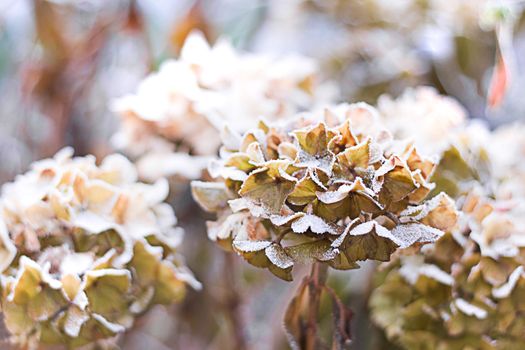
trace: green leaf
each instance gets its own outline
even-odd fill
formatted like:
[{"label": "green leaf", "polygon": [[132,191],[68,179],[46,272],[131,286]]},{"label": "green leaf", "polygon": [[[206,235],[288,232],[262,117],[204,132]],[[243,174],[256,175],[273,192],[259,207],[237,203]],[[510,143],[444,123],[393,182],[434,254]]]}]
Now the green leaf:
[{"label": "green leaf", "polygon": [[135,243],[133,250],[133,257],[129,264],[133,269],[136,275],[136,282],[141,286],[148,286],[154,284],[158,277],[158,272],[160,260],[162,259],[163,249],[160,247],[154,247],[145,242],[140,242]]},{"label": "green leaf", "polygon": [[475,171],[463,157],[457,148],[452,146],[444,152],[430,180],[432,182],[436,184],[436,186],[431,195],[435,195],[441,192],[444,192],[455,198],[462,193],[462,183],[478,179],[478,176]]},{"label": "green leaf", "polygon": [[331,246],[331,242],[326,239],[321,239],[284,248],[287,254],[291,257],[293,261],[300,263],[307,264],[313,263],[319,261],[326,261],[331,260],[335,258],[335,254]]},{"label": "green leaf", "polygon": [[371,153],[370,149],[371,145],[371,139],[367,138],[365,141],[358,144],[354,146],[347,148],[342,152],[337,155],[338,163],[347,169],[351,169],[360,168],[366,169],[369,165],[371,160]]},{"label": "green leaf", "polygon": [[228,167],[234,167],[237,169],[247,173],[256,168],[256,166],[249,161],[251,160],[249,155],[245,153],[238,152],[229,156],[224,165]]},{"label": "green leaf", "polygon": [[293,134],[300,148],[294,165],[298,167],[318,169],[329,175],[332,173],[332,169],[335,159],[334,154],[328,150],[328,143],[335,135],[332,131],[327,130],[324,123],[320,123],[312,127],[295,131]]},{"label": "green leaf", "polygon": [[400,218],[401,222],[418,221],[426,225],[440,230],[444,232],[450,231],[456,224],[458,220],[458,213],[455,207],[455,203],[449,196],[444,193],[441,193],[420,206],[410,207],[403,211]]},{"label": "green leaf", "polygon": [[181,278],[179,278],[176,268],[169,260],[162,260],[159,264],[157,272],[157,282],[155,285],[155,292],[151,303],[168,305],[182,300],[186,292],[186,282]]}]

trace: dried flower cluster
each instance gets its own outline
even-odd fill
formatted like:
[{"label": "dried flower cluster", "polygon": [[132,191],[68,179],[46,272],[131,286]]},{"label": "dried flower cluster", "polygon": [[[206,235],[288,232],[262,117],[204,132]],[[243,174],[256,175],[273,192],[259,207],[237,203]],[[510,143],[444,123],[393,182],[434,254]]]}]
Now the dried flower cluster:
[{"label": "dried flower cluster", "polygon": [[262,55],[237,52],[228,41],[220,40],[211,48],[201,34],[194,33],[186,40],[179,59],[165,61],[157,72],[152,74],[143,81],[135,94],[122,97],[114,103],[114,110],[121,116],[122,126],[115,138],[116,145],[134,157],[139,157],[138,166],[140,175],[148,179],[154,179],[160,176],[178,174],[188,178],[198,178],[208,162],[201,156],[215,156],[220,144],[219,131],[227,124],[241,133],[255,126],[259,117],[264,116],[271,120],[286,117],[298,112],[332,101],[335,94],[331,84],[320,84],[318,69],[314,61],[298,55],[281,56]]},{"label": "dried flower cluster", "polygon": [[379,286],[372,294],[371,304],[373,317],[377,324],[384,328],[389,338],[409,349],[420,348],[425,344],[434,344],[436,349],[520,349],[525,346],[523,308],[523,297],[525,292],[524,257],[525,238],[523,202],[495,201],[473,192],[465,200],[459,227],[416,256],[403,256],[388,268]]},{"label": "dried flower cluster", "polygon": [[440,194],[430,201],[423,201],[433,187],[429,180],[435,165],[432,161],[419,155],[414,147],[409,145],[397,153],[388,132],[382,127],[376,110],[365,104],[339,106],[334,111],[326,110],[324,114],[301,117],[287,124],[271,126],[261,122],[258,128],[247,132],[241,137],[230,131],[226,132],[220,160],[211,164],[208,172],[220,182],[192,182],[193,196],[205,210],[218,213],[218,221],[208,223],[209,237],[223,246],[234,250],[255,266],[267,268],[281,279],[290,280],[292,267],[296,263],[322,261],[337,269],[349,269],[358,267],[356,262],[369,259],[387,261],[396,249],[434,241],[456,223],[454,204],[446,194]]},{"label": "dried flower cluster", "polygon": [[168,193],[167,180],[160,180],[152,185],[137,182],[136,168],[121,155],[112,155],[105,158],[98,167],[92,156],[72,158],[72,150],[66,148],[52,158],[34,163],[30,171],[17,177],[15,181],[4,185],[0,202],[1,307],[5,324],[14,342],[31,348],[41,344],[62,344],[74,347],[113,337],[129,328],[135,317],[143,313],[153,304],[170,304],[184,297],[186,285],[200,287],[175,251],[182,237],[182,229],[174,227],[176,219],[170,206],[162,202]]},{"label": "dried flower cluster", "polygon": [[525,198],[523,188],[525,172],[522,163],[524,152],[524,127],[517,125],[499,129],[491,133],[478,125],[466,124],[461,130],[449,136],[451,146],[443,152],[441,159],[432,179],[436,181],[438,187],[458,199],[460,214],[458,225],[435,243],[427,246],[414,256],[400,256],[387,265],[376,281],[377,287],[371,297],[372,316],[376,323],[385,330],[389,339],[409,349],[426,347],[430,344],[437,349],[522,349],[525,345],[523,308],[522,301],[525,290],[524,260],[525,246]]}]

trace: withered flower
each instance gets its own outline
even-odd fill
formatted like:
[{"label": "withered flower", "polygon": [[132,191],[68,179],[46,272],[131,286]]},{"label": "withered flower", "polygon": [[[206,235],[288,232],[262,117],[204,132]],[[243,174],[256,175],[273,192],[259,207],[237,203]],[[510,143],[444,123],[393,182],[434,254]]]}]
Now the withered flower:
[{"label": "withered flower", "polygon": [[383,329],[390,340],[408,349],[428,348],[428,344],[437,349],[522,349],[525,345],[523,307],[523,297],[525,293],[524,257],[525,249],[525,208],[523,180],[525,176],[523,165],[524,146],[523,125],[518,125],[502,127],[492,132],[481,125],[469,122],[448,137],[450,146],[443,153],[432,178],[437,183],[437,189],[445,191],[456,199],[460,214],[458,224],[435,243],[427,245],[417,254],[410,256],[399,255],[390,263],[383,266],[383,272],[378,274],[370,302],[373,321]]},{"label": "withered flower", "polygon": [[199,284],[185,266],[176,249],[182,237],[182,229],[175,227],[176,219],[171,207],[163,201],[168,193],[167,180],[160,180],[152,185],[137,182],[136,168],[121,155],[109,155],[98,166],[92,156],[72,158],[72,149],[66,148],[56,154],[54,158],[35,162],[29,172],[17,177],[15,181],[4,185],[0,199],[1,308],[6,327],[15,343],[35,349],[40,344],[61,344],[71,347],[81,346],[114,337],[132,326],[135,317],[145,312],[154,304],[169,304],[182,299],[188,284],[199,289]]},{"label": "withered flower", "polygon": [[339,106],[335,111],[326,110],[324,115],[301,116],[286,124],[272,125],[261,122],[258,127],[247,132],[241,137],[231,130],[225,130],[220,160],[210,163],[209,171],[219,182],[192,182],[193,196],[205,210],[217,213],[218,221],[208,223],[209,237],[224,247],[235,251],[255,266],[266,268],[282,279],[292,280],[291,269],[297,263],[323,262],[336,269],[352,269],[358,267],[357,261],[370,260],[388,261],[395,250],[434,241],[456,224],[456,212],[452,201],[446,194],[440,194],[428,202],[424,199],[434,186],[428,181],[436,164],[418,154],[413,146],[409,145],[400,152],[393,151],[387,131],[380,126],[376,110],[365,104]]},{"label": "withered flower", "polygon": [[402,256],[387,267],[381,277],[377,279],[377,287],[372,294],[370,304],[374,321],[386,331],[388,338],[408,349],[422,348],[431,343],[435,349],[519,349],[525,346],[523,309],[525,292],[524,255],[525,251],[524,206],[518,201],[505,201],[489,199],[480,192],[473,190],[466,198],[461,209],[462,215],[457,229],[450,232],[433,244],[426,246],[422,252],[413,256]]}]

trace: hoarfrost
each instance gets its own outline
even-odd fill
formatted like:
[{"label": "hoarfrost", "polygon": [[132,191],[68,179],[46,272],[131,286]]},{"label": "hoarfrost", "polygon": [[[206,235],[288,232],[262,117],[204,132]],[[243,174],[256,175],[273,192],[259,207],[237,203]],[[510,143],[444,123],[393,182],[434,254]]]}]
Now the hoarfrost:
[{"label": "hoarfrost", "polygon": [[313,232],[319,234],[326,233],[337,234],[336,230],[329,224],[321,218],[315,215],[311,214],[305,214],[305,215],[293,222],[291,226],[292,230],[297,233],[304,233],[309,229]]},{"label": "hoarfrost", "polygon": [[479,319],[485,319],[487,316],[487,311],[479,307],[472,304],[461,298],[457,298],[459,299],[456,299],[455,304],[460,311],[469,316],[473,316]]},{"label": "hoarfrost", "polygon": [[426,242],[433,242],[444,234],[443,232],[439,230],[429,226],[421,224],[408,224],[404,225],[399,225],[394,228],[391,232],[394,238],[395,238],[394,242],[399,245],[400,248],[404,248],[408,247],[417,242],[425,243]]},{"label": "hoarfrost", "polygon": [[285,250],[280,246],[276,244],[272,244],[265,249],[265,253],[268,258],[271,262],[273,264],[282,269],[286,269],[293,266],[294,262],[290,256],[286,254]]},{"label": "hoarfrost", "polygon": [[267,248],[268,247],[272,244],[272,242],[266,241],[233,241],[233,244],[236,249],[241,251],[244,252],[255,252],[260,251]]},{"label": "hoarfrost", "polygon": [[518,266],[511,274],[508,281],[504,284],[499,287],[492,290],[492,294],[495,298],[500,299],[506,298],[509,297],[512,291],[516,285],[519,279],[519,278],[523,276],[524,267],[522,266]]}]

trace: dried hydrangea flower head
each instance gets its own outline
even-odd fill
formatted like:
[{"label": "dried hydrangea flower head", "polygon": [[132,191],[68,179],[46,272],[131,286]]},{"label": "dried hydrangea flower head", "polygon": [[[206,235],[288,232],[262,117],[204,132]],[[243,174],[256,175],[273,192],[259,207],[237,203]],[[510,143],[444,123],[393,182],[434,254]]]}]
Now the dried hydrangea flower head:
[{"label": "dried hydrangea flower head", "polygon": [[193,196],[205,210],[218,213],[218,221],[208,223],[209,237],[223,246],[234,250],[255,266],[267,268],[281,279],[292,280],[291,270],[295,263],[323,262],[337,269],[350,269],[358,267],[357,261],[370,260],[387,261],[396,249],[434,241],[456,223],[456,214],[453,202],[443,193],[428,201],[424,200],[433,187],[429,182],[435,163],[419,155],[414,147],[409,146],[399,153],[390,150],[388,133],[379,123],[377,111],[365,104],[339,106],[335,111],[326,110],[324,114],[303,116],[289,123],[271,126],[261,122],[257,128],[247,132],[241,137],[230,131],[226,132],[220,160],[211,163],[209,171],[219,182],[192,182]]},{"label": "dried hydrangea flower head", "polygon": [[464,201],[459,228],[431,245],[425,247],[423,253],[410,257],[402,257],[387,268],[372,295],[371,302],[372,316],[376,323],[385,330],[388,338],[408,349],[424,348],[431,343],[438,349],[522,349],[525,345],[525,337],[523,333],[524,317],[525,276],[524,272],[525,234],[524,210],[523,201],[500,201],[489,199],[479,191],[471,191]]},{"label": "dried hydrangea flower head", "polygon": [[[158,71],[147,77],[139,86],[136,93],[118,99],[114,104],[114,109],[121,118],[121,129],[115,137],[115,144],[133,157],[142,157],[138,163],[140,175],[150,179],[163,175],[180,174],[188,178],[198,178],[204,163],[202,158],[186,156],[215,156],[220,143],[219,131],[227,124],[242,132],[256,125],[259,117],[264,115],[267,119],[277,119],[333,101],[334,94],[333,85],[319,84],[318,69],[314,61],[302,56],[290,55],[281,57],[269,55],[242,53],[235,50],[227,40],[220,40],[211,48],[200,33],[192,33],[186,40],[179,59],[165,61]],[[193,161],[194,166],[188,166]]]},{"label": "dried hydrangea flower head", "polygon": [[444,151],[431,179],[437,184],[436,189],[445,191],[460,203],[460,217],[458,226],[435,243],[426,246],[417,254],[409,257],[401,255],[385,266],[383,274],[379,274],[370,301],[373,319],[386,333],[388,338],[405,348],[425,348],[430,344],[439,349],[522,349],[525,345],[525,338],[522,331],[525,320],[522,315],[522,301],[525,290],[524,268],[525,238],[524,173],[522,163],[524,152],[523,125],[506,126],[491,132],[483,125],[469,121],[447,136],[449,145]]},{"label": "dried hydrangea flower head", "polygon": [[52,158],[33,163],[31,170],[3,186],[0,201],[1,308],[5,324],[15,343],[35,348],[40,344],[62,344],[75,347],[114,337],[130,327],[135,317],[143,313],[153,304],[170,304],[184,297],[186,285],[200,287],[175,251],[182,237],[182,229],[175,227],[176,219],[171,207],[163,201],[168,193],[167,180],[161,180],[151,185],[137,182],[136,168],[122,155],[109,155],[98,166],[92,156],[72,158],[72,149],[66,148]]}]

